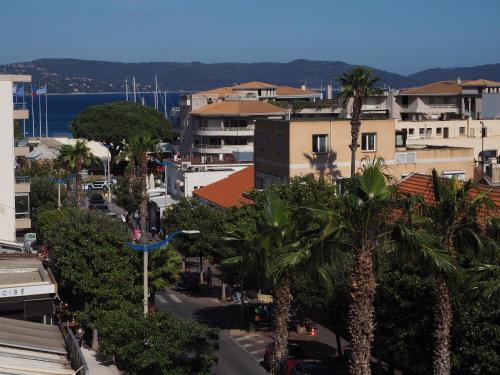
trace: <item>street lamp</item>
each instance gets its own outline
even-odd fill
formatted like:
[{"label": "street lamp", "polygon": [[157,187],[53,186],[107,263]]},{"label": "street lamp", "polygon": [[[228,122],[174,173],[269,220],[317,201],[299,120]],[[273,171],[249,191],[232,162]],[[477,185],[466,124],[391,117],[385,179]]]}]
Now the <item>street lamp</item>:
[{"label": "street lamp", "polygon": [[173,240],[173,238],[181,234],[191,235],[201,233],[197,230],[180,230],[169,234],[164,240],[154,243],[147,244],[143,244],[127,243],[127,246],[132,249],[137,251],[141,251],[144,253],[143,260],[143,282],[144,290],[143,301],[144,315],[147,315],[148,311],[148,252],[161,248]]},{"label": "street lamp", "polygon": [[58,207],[60,210],[61,206],[61,184],[65,184],[66,182],[75,178],[75,175],[71,175],[64,178],[54,178],[50,180],[51,182],[59,184],[58,185]]}]

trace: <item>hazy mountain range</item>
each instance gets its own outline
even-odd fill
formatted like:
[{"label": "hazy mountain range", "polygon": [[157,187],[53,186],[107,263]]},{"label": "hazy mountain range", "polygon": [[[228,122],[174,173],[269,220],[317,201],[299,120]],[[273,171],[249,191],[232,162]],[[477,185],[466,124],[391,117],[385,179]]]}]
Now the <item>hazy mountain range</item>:
[{"label": "hazy mountain range", "polygon": [[[339,61],[324,61],[296,60],[286,63],[220,63],[208,64],[197,62],[184,63],[174,62],[159,62],[127,63],[69,59],[40,59],[34,61],[0,65],[0,73],[32,74],[34,84],[47,84],[49,93],[85,92],[110,92],[125,91],[125,81],[127,77],[130,90],[133,76],[136,80],[138,90],[147,91],[154,89],[154,78],[156,73],[161,90],[176,91],[184,90],[186,91],[201,90],[255,80],[284,85],[299,86],[305,83],[311,88],[324,87],[341,74],[356,66]],[[452,80],[457,78],[468,79],[482,78],[500,81],[500,64],[491,64],[472,67],[430,69],[409,75],[401,75],[374,68],[374,74],[380,78],[382,86],[397,88],[415,86],[441,80]]]}]

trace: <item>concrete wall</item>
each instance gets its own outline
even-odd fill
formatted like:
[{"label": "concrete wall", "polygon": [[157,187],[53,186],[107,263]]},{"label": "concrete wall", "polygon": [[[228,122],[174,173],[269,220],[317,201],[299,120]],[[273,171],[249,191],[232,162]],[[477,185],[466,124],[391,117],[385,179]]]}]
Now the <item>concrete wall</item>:
[{"label": "concrete wall", "polygon": [[14,146],[14,130],[13,121],[14,121],[13,110],[12,81],[4,81],[0,80],[0,174],[2,181],[2,186],[0,190],[0,240],[15,241],[15,195],[15,174],[14,169],[15,165]]},{"label": "concrete wall", "polygon": [[496,119],[500,118],[500,93],[483,93],[482,98],[482,117],[488,119]]},{"label": "concrete wall", "polygon": [[[324,121],[312,120],[310,121],[258,121],[256,125],[255,142],[255,166],[256,186],[260,185],[264,179],[285,182],[291,177],[312,174],[323,177],[332,182],[339,178],[350,176],[350,166],[351,152],[349,147],[351,136],[350,124],[348,120],[338,120]],[[440,148],[401,148],[395,149],[395,120],[366,120],[362,122],[360,136],[364,133],[376,133],[376,149],[372,151],[364,151],[359,147],[356,156],[356,168],[361,167],[364,158],[372,159],[376,157],[383,157],[389,168],[389,172],[397,179],[411,172],[418,172],[427,173],[434,167],[440,172],[463,171],[467,178],[473,177],[473,149]],[[327,135],[330,148],[324,153],[314,153],[312,147],[313,135]],[[402,163],[396,156],[403,154],[410,153],[412,157]],[[279,137],[283,137],[283,146],[281,154],[277,145]],[[357,143],[361,145],[361,138]]]}]

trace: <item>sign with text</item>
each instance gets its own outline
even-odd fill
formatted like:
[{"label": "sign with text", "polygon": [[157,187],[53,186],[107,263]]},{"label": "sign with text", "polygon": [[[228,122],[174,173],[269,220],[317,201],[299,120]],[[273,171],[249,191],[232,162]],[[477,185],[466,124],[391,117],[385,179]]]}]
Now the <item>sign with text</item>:
[{"label": "sign with text", "polygon": [[6,298],[27,296],[44,294],[48,294],[55,293],[55,285],[51,284],[45,284],[43,285],[34,285],[30,286],[16,287],[0,288],[0,298]]}]

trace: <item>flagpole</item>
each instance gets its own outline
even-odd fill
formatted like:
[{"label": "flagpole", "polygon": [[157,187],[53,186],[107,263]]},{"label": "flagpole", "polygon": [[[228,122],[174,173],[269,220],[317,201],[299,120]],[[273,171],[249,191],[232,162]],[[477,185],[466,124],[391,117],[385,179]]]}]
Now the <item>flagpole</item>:
[{"label": "flagpole", "polygon": [[47,88],[45,84],[45,121],[46,133],[46,137],[48,137],[48,104],[47,99],[48,101],[47,92]]},{"label": "flagpole", "polygon": [[31,105],[32,127],[32,137],[35,138],[35,118],[34,107],[33,90],[33,86],[31,83]]},{"label": "flagpole", "polygon": [[41,102],[41,95],[38,95],[39,114],[39,135],[41,139],[42,137],[42,119]]}]

